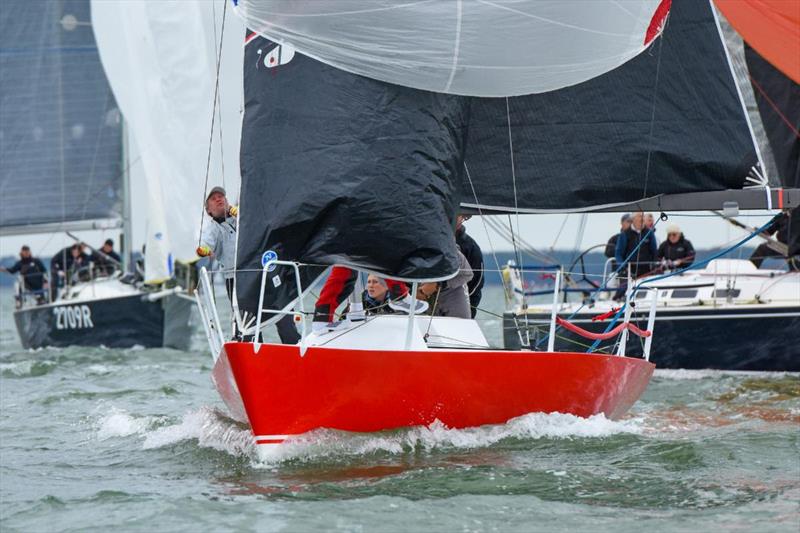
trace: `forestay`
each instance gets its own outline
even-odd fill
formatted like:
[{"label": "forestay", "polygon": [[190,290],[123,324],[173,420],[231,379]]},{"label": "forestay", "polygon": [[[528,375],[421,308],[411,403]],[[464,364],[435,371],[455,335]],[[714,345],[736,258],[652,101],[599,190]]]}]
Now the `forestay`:
[{"label": "forestay", "polygon": [[0,228],[4,233],[27,232],[62,227],[77,229],[92,227],[92,220],[119,219],[121,208],[121,124],[115,100],[103,72],[89,22],[89,3],[58,1],[32,2],[17,10],[7,6],[0,10],[0,191],[4,200],[0,215]]},{"label": "forestay", "polygon": [[[244,30],[236,17],[227,16],[222,58],[223,74],[220,78],[220,102],[215,131],[211,137],[211,124],[214,102],[218,40],[221,32],[223,5],[201,0],[163,1],[130,0],[121,3],[92,0],[92,21],[103,64],[137,147],[146,182],[148,199],[145,277],[150,281],[171,277],[172,259],[188,260],[194,258],[204,198],[204,183],[210,142],[212,143],[209,185],[223,185],[223,153],[224,157],[224,183],[234,194],[239,184],[238,153],[241,97],[242,42]],[[220,118],[225,136],[222,153],[220,149]]]},{"label": "forestay", "polygon": [[282,0],[232,0],[249,29],[339,69],[378,80],[414,88],[454,94],[490,97],[540,93],[574,85],[614,69],[642,52],[657,35],[668,13],[670,0],[336,0],[309,2]]}]

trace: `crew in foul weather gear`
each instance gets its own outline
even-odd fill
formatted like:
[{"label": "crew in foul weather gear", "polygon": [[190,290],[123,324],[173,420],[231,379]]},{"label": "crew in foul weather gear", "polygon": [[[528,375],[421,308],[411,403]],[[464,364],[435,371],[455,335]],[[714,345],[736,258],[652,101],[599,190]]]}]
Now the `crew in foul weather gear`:
[{"label": "crew in foul weather gear", "polygon": [[91,259],[94,263],[97,272],[103,274],[108,275],[112,273],[121,266],[121,257],[113,250],[114,242],[110,237],[104,243],[100,249],[92,253]]},{"label": "crew in foul weather gear", "polygon": [[[627,230],[620,233],[616,244],[615,257],[616,263],[623,266],[626,258],[632,254],[636,248],[637,252],[630,258],[631,272],[634,277],[639,277],[652,271],[657,258],[658,246],[653,232],[647,230],[644,226],[644,220],[642,212],[638,212],[633,215],[631,227]],[[637,247],[642,240],[646,240],[641,246]]]},{"label": "crew in foul weather gear", "polygon": [[[620,223],[620,231],[611,236],[608,241],[605,248],[605,256],[608,258],[615,258],[616,246],[620,233],[628,230],[631,225],[631,215],[626,213],[627,214],[622,215]],[[616,271],[617,264],[616,261],[612,261],[612,271]]]},{"label": "crew in foul weather gear", "polygon": [[[214,258],[219,264],[219,268],[223,271],[227,293],[232,306],[235,272],[235,259],[238,207],[229,205],[224,188],[216,186],[212,188],[207,196],[205,204],[206,213],[211,217],[212,223],[206,224],[203,228],[199,245],[196,250],[197,256]],[[282,343],[287,344],[295,344],[300,340],[300,336],[295,326],[291,315],[286,315],[275,324]]]},{"label": "crew in foul weather gear", "polygon": [[[335,321],[335,312],[338,307],[353,291],[358,274],[355,270],[340,266],[334,266],[325,284],[315,305],[314,318],[315,328],[319,329],[319,327]],[[398,300],[407,296],[409,291],[405,283],[389,279],[384,279],[387,289],[388,297],[392,300]]]},{"label": "crew in foul weather gear", "polygon": [[658,253],[658,258],[664,268],[669,270],[688,267],[693,263],[695,256],[695,251],[692,244],[683,234],[677,225],[673,224],[667,227],[667,239],[659,246]]},{"label": "crew in foul weather gear", "polygon": [[[22,245],[20,252],[20,258],[11,268],[0,267],[0,271],[6,272],[10,274],[14,274],[19,273],[22,278],[24,290],[33,293],[36,297],[37,303],[43,303],[45,299],[43,292],[47,287],[46,269],[41,260],[32,256],[30,249],[27,245]],[[19,300],[20,304],[23,302]]]}]

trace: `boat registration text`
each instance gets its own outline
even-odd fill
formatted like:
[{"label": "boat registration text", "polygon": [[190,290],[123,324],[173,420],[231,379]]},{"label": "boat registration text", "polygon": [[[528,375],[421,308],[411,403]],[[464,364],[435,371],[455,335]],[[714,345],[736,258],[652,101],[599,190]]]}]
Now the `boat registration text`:
[{"label": "boat registration text", "polygon": [[93,328],[94,326],[91,315],[91,309],[86,305],[75,305],[73,306],[56,307],[52,309],[56,318],[56,327],[58,330],[71,329],[76,329]]}]

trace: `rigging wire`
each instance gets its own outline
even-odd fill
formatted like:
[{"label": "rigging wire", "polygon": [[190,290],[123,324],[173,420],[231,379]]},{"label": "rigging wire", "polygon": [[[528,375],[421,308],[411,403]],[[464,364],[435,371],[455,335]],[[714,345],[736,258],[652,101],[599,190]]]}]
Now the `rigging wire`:
[{"label": "rigging wire", "polygon": [[[499,272],[501,271],[499,261],[489,233],[487,223],[488,217],[483,216],[479,201],[478,201],[474,185],[470,175],[466,161],[464,161],[464,165],[465,173],[469,183],[484,229],[496,267]],[[512,313],[512,318],[514,322],[521,343],[522,341],[522,335],[516,315]],[[507,292],[503,291],[505,303],[509,304],[509,298]]]},{"label": "rigging wire", "polygon": [[[510,108],[509,99],[507,96],[505,99],[507,118],[508,138],[513,190],[514,200],[514,207],[517,224],[517,233],[520,234],[519,214],[514,155],[512,131],[511,127]],[[511,216],[509,213],[508,218],[511,230],[512,242],[514,249],[516,259],[518,264],[521,264],[521,260],[514,235],[513,226],[511,222]],[[526,331],[529,335],[529,329],[527,312],[524,317]],[[524,269],[520,269],[520,279],[524,288]],[[528,336],[527,346],[531,344]],[[520,334],[520,339],[522,342],[522,337]]]},{"label": "rigging wire", "polygon": [[665,25],[659,38],[656,69],[651,110],[651,116],[649,128],[648,143],[648,148],[646,164],[645,178],[643,188],[642,199],[646,198],[647,193],[652,152],[652,145],[656,107],[657,98],[659,83],[659,79],[664,35],[669,18],[666,19]]},{"label": "rigging wire", "polygon": [[555,246],[558,241],[563,230],[568,220],[570,215],[566,214],[559,229],[559,230],[556,235],[551,246],[550,247],[550,252],[553,252],[555,250]]},{"label": "rigging wire", "polygon": [[[225,167],[223,137],[223,122],[222,111],[221,92],[219,92],[217,100],[217,106],[219,121],[219,133],[220,155],[221,174],[222,186],[227,192],[225,180]],[[212,2],[212,14],[214,22],[214,42],[216,48],[217,42],[217,29],[216,2]],[[219,49],[215,50],[220,58],[221,57],[223,45],[223,43],[220,39],[219,44]],[[223,0],[226,5],[228,3],[224,0]]]},{"label": "rigging wire", "polygon": [[[212,109],[212,115],[210,132],[209,137],[209,144],[204,184],[203,203],[204,205],[208,189],[208,182],[210,170],[214,131],[217,113],[217,106],[219,90],[220,69],[222,50],[222,42],[224,38],[224,34],[227,8],[227,1],[224,4],[220,36],[220,43],[217,54],[214,95]],[[200,233],[198,237],[198,248],[202,243],[202,233],[205,216],[205,204],[201,210],[200,225]]]}]

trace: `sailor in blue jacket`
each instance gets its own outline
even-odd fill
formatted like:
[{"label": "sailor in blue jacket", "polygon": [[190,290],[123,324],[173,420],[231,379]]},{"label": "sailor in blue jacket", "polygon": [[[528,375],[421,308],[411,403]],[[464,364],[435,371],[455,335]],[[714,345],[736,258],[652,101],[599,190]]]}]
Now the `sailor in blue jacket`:
[{"label": "sailor in blue jacket", "polygon": [[[632,275],[636,278],[651,272],[655,267],[657,261],[658,245],[653,231],[649,231],[645,228],[643,213],[638,212],[633,214],[631,228],[621,232],[617,240],[615,252],[615,259],[618,265],[622,265],[627,257],[631,255],[641,241],[646,239],[629,261]],[[624,266],[622,272],[627,272],[627,266]]]}]

